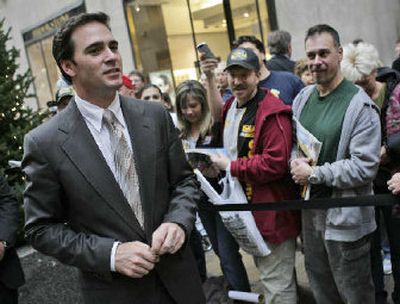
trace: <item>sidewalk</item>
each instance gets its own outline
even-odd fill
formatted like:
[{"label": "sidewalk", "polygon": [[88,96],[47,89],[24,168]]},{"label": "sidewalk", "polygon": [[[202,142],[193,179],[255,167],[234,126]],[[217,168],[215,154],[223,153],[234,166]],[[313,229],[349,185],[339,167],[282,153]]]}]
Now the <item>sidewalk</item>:
[{"label": "sidewalk", "polygon": [[[54,259],[39,253],[28,246],[18,250],[18,253],[21,258],[22,265],[25,272],[26,284],[20,288],[20,304],[55,304],[53,303],[78,304],[83,303],[80,294],[78,283],[78,271],[73,267],[63,265]],[[208,275],[209,279],[203,286],[207,295],[214,299],[206,304],[227,304],[229,303],[225,297],[222,275],[219,264],[219,260],[213,251],[208,251],[206,255]],[[297,252],[296,259],[296,270],[299,287],[298,291],[300,304],[314,304],[304,267],[304,256],[299,252]],[[263,292],[256,267],[251,256],[242,252],[243,258],[248,274],[253,292],[259,293]],[[393,281],[391,275],[386,275],[385,279],[388,293],[390,294],[393,289]],[[393,304],[390,300],[387,304]]]},{"label": "sidewalk", "polygon": [[[309,285],[307,276],[305,271],[304,264],[304,256],[299,250],[296,254],[296,270],[298,285],[299,304],[315,304]],[[244,263],[246,267],[249,278],[251,285],[252,292],[259,293],[263,293],[261,282],[259,280],[259,276],[258,271],[254,264],[253,260],[251,256],[241,251],[243,258]],[[222,274],[219,264],[219,260],[212,250],[206,253],[206,257],[208,277],[212,277],[221,276]],[[385,275],[385,285],[389,295],[390,295],[393,289],[393,282],[392,275]],[[388,299],[388,304],[394,304],[391,300]]]},{"label": "sidewalk", "polygon": [[[299,288],[300,304],[315,304],[314,300],[311,293],[308,282],[304,267],[304,260],[303,255],[299,252],[297,252],[296,257],[296,271]],[[259,274],[251,256],[241,251],[243,258],[244,263],[248,274],[251,285],[252,292],[259,293],[263,293],[263,289],[260,281],[259,280]],[[212,250],[206,253],[207,270],[208,277],[217,277],[222,275],[222,273],[219,264],[219,260],[215,254]],[[225,303],[222,300],[221,303]]]}]

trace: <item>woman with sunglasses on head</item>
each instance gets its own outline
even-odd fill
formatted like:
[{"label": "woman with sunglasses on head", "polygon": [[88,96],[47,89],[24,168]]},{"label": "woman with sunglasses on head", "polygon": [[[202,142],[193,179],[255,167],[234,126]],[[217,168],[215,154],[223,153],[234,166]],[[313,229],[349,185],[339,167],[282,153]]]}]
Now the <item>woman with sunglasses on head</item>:
[{"label": "woman with sunglasses on head", "polygon": [[[200,82],[193,80],[187,80],[180,84],[176,89],[176,103],[178,122],[178,126],[181,132],[181,136],[185,149],[202,148],[210,148],[221,147],[221,128],[220,124],[213,121],[208,104],[205,89]],[[202,209],[200,205],[199,211],[199,215],[210,239],[213,248],[220,260],[221,269],[228,284],[228,289],[243,291],[250,291],[250,287],[246,271],[239,251],[239,247],[236,241],[230,233],[225,227],[218,212],[211,211]],[[218,179],[218,171],[211,167],[202,172],[217,191],[219,190]],[[210,204],[207,197],[204,195],[201,205],[206,205]]]}]

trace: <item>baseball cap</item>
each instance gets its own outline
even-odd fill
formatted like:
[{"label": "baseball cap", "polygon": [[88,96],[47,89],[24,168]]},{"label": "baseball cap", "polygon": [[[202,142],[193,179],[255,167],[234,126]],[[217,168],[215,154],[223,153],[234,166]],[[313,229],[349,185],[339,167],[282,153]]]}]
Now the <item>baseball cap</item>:
[{"label": "baseball cap", "polygon": [[56,93],[56,103],[59,103],[62,98],[68,96],[66,97],[70,97],[74,96],[75,92],[72,86],[67,86],[69,87],[63,87],[59,89]]},{"label": "baseball cap", "polygon": [[231,67],[234,66],[240,66],[246,69],[258,71],[260,69],[259,60],[259,59],[255,53],[251,49],[245,48],[237,48],[233,50],[232,50],[228,57],[226,66],[225,71]]}]

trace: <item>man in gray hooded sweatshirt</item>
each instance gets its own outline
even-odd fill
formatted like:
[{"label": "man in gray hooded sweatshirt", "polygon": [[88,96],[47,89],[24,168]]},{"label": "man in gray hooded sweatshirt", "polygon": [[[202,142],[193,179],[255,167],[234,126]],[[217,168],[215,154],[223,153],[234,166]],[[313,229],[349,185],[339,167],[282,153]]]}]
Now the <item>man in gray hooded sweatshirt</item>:
[{"label": "man in gray hooded sweatshirt", "polygon": [[[343,52],[337,31],[328,25],[317,25],[306,31],[305,46],[309,68],[317,84],[303,89],[296,98],[293,105],[293,112],[304,127],[323,143],[317,164],[313,167],[307,158],[298,158],[291,161],[291,171],[294,181],[301,185],[311,183],[311,198],[338,198],[373,194],[372,183],[378,169],[381,138],[380,123],[378,111],[373,102],[363,90],[344,78],[339,67]],[[322,210],[303,210],[302,216],[305,264],[311,287],[317,303],[374,303],[374,287],[371,274],[369,236],[376,228],[373,207],[350,207]]]}]

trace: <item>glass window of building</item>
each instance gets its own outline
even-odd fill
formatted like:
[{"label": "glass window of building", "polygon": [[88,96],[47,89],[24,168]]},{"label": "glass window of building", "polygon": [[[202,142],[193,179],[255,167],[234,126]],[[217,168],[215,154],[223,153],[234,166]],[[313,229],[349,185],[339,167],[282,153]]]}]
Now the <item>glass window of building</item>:
[{"label": "glass window of building", "polygon": [[30,67],[34,80],[34,87],[37,99],[37,104],[39,109],[43,109],[47,107],[47,101],[54,100],[57,89],[56,83],[60,76],[60,73],[52,55],[52,43],[53,37],[58,28],[72,16],[86,11],[83,2],[76,6],[70,9],[66,12],[39,25],[30,30],[23,33],[23,37]]},{"label": "glass window of building", "polygon": [[161,83],[160,74],[164,81],[170,81],[170,95],[174,95],[172,87],[187,79],[199,79],[199,70],[197,66],[198,56],[196,49],[196,45],[201,42],[206,42],[216,56],[225,61],[230,50],[230,46],[235,37],[242,35],[253,35],[265,42],[269,30],[267,5],[265,0],[138,0],[126,0],[125,5],[126,13],[136,68],[146,74],[152,83]]},{"label": "glass window of building", "polygon": [[234,28],[236,38],[243,35],[251,35],[255,36],[260,40],[266,43],[269,30],[268,13],[266,3],[265,1],[251,0],[230,0],[230,8],[232,13],[232,17]]},{"label": "glass window of building", "polygon": [[52,100],[52,91],[48,77],[46,65],[45,58],[51,58],[51,53],[46,55],[43,50],[42,45],[39,41],[26,47],[26,49],[31,69],[32,74],[34,77],[34,84],[35,88],[36,96],[38,100],[38,108],[46,108],[46,102]]}]

